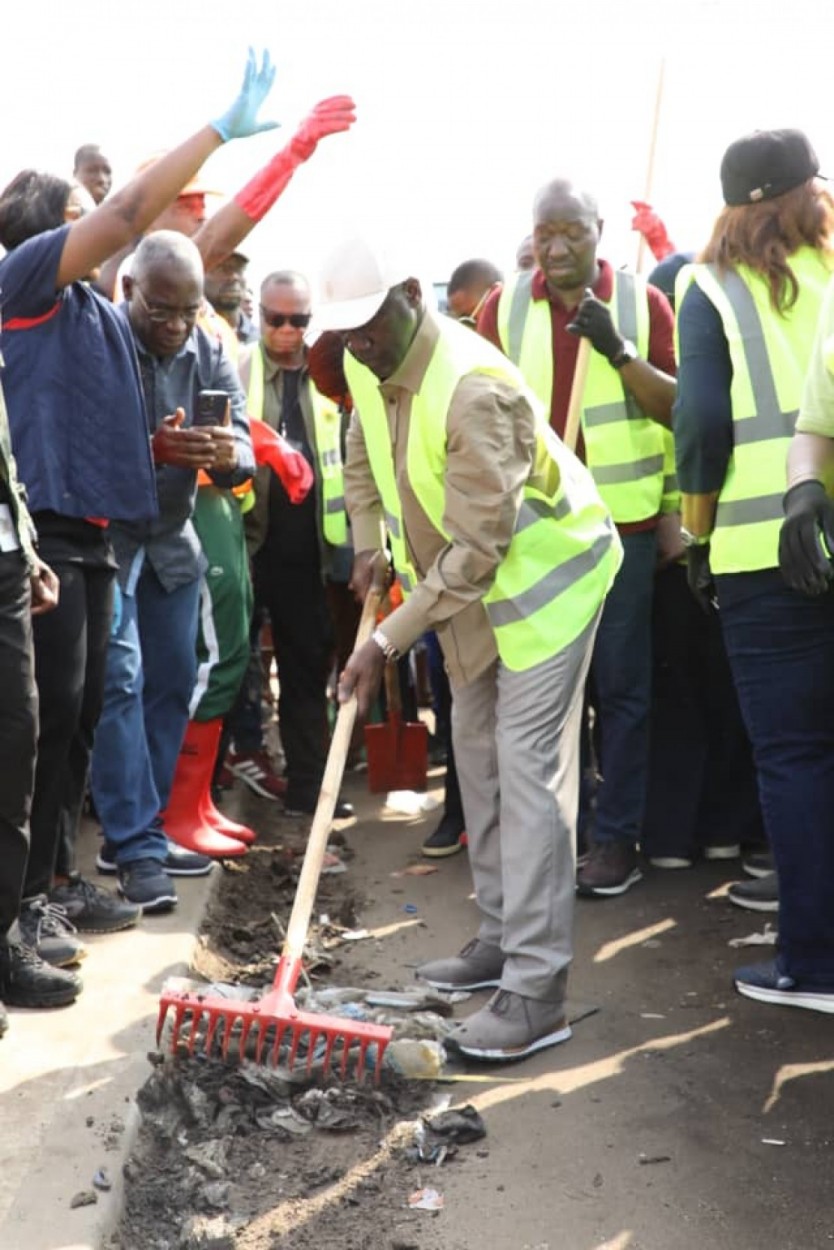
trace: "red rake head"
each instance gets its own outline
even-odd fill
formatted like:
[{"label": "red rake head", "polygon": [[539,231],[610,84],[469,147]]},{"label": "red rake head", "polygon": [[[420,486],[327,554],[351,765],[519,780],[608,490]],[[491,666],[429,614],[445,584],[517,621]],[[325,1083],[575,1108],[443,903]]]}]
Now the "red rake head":
[{"label": "red rake head", "polygon": [[230,1050],[241,1060],[246,1058],[273,1066],[283,1063],[291,1072],[302,1061],[308,1073],[321,1064],[324,1076],[333,1068],[343,1080],[349,1075],[361,1080],[370,1061],[374,1066],[374,1079],[378,1083],[381,1074],[383,1054],[393,1034],[391,1027],[298,1010],[291,995],[272,991],[256,1001],[234,1000],[191,992],[168,991],[161,995],[157,1026],[157,1045],[161,1039],[169,1008],[173,1010],[171,1053],[179,1053],[182,1047],[190,1057],[198,1051],[209,1057],[228,1058]]}]

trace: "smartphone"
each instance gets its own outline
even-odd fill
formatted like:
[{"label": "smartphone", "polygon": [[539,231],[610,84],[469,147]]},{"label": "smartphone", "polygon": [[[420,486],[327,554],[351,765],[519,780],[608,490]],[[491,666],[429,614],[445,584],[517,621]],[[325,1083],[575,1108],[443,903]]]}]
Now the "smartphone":
[{"label": "smartphone", "polygon": [[220,426],[226,424],[226,416],[230,395],[225,391],[201,390],[197,397],[197,404],[192,423],[195,426]]}]

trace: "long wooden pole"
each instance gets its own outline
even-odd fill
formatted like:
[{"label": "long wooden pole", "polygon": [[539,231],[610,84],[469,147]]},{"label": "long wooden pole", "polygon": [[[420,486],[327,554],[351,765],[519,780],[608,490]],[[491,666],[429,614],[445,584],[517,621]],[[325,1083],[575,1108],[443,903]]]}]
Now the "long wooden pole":
[{"label": "long wooden pole", "polygon": [[[652,203],[659,125],[663,101],[665,82],[665,57],[661,57],[658,73],[657,84],[649,147],[643,199],[648,204]],[[646,262],[647,244],[642,232],[639,236],[636,269],[637,273],[642,273]]]}]

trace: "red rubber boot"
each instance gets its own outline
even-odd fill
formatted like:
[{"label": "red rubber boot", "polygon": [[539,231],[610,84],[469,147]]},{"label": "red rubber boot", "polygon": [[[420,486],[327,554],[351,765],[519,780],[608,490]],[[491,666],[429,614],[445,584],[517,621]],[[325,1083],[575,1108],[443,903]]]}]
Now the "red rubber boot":
[{"label": "red rubber boot", "polygon": [[215,722],[200,723],[192,721],[188,724],[178,758],[176,771],[167,807],[161,814],[165,834],[179,845],[189,850],[215,858],[239,857],[247,852],[243,841],[224,834],[210,821],[205,799],[210,799],[210,788],[217,747],[217,738],[213,731]]},{"label": "red rubber boot", "polygon": [[[220,833],[248,845],[255,841],[256,835],[254,830],[227,817],[216,807],[211,795],[211,775],[203,800],[203,817],[209,825]],[[218,718],[208,722],[190,722],[189,729],[195,736],[200,737],[215,764],[222,730],[222,719]],[[211,770],[213,775],[214,763]]]}]

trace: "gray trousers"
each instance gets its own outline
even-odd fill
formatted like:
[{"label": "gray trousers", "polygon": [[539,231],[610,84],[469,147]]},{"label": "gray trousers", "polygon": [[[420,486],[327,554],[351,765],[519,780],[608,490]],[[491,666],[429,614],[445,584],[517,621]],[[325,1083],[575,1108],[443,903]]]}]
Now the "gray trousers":
[{"label": "gray trousers", "polygon": [[579,775],[579,739],[584,687],[599,616],[578,638],[550,660],[522,672],[512,672],[499,660],[472,682],[453,690],[452,719],[453,742],[461,789],[475,893],[481,916],[479,940],[501,948],[505,956],[501,988],[544,1001],[556,1001],[563,996],[564,973],[571,960],[575,878],[575,836]]}]

